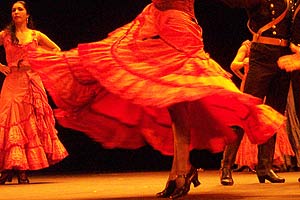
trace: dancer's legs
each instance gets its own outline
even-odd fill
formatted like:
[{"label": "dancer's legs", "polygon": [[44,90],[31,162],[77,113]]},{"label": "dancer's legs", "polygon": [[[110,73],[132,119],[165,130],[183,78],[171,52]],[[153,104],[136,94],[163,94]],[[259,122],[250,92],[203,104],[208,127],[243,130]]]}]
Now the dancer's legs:
[{"label": "dancer's legs", "polygon": [[176,198],[184,195],[188,192],[190,187],[190,183],[193,182],[195,187],[200,184],[198,180],[197,171],[195,170],[191,170],[192,167],[189,159],[190,137],[190,133],[188,113],[187,103],[178,103],[169,107],[169,111],[172,121],[172,125],[174,137],[174,155],[173,159],[172,168],[170,172],[168,182],[165,189],[161,192],[156,195],[162,197],[167,197]]},{"label": "dancer's legs", "polygon": [[190,136],[190,131],[188,121],[189,123],[188,117],[187,104],[185,103],[179,103],[174,105],[169,108],[169,112],[173,123],[174,145],[174,153],[173,164],[172,168],[171,173],[173,177],[179,175],[187,174],[191,168],[191,164],[189,158]]}]

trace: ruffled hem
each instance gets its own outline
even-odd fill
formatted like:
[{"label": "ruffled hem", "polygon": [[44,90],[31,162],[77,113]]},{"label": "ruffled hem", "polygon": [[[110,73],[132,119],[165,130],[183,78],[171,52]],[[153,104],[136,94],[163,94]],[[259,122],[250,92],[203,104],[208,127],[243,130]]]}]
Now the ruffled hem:
[{"label": "ruffled hem", "polygon": [[42,145],[35,147],[26,148],[21,146],[14,145],[4,151],[0,151],[0,167],[1,171],[9,169],[26,170],[37,170],[49,167],[49,166],[57,163],[64,159],[68,154],[62,144],[57,140],[53,140],[53,150],[50,152],[45,152],[44,148]]},{"label": "ruffled hem", "polygon": [[[12,84],[18,85],[14,91],[14,95],[9,96],[9,90],[6,96],[11,98],[0,99],[3,106],[1,109],[0,128],[0,170],[7,169],[35,170],[47,167],[51,164],[56,163],[66,157],[68,153],[59,140],[57,136],[57,132],[55,128],[55,123],[53,113],[48,103],[46,94],[40,79],[37,74],[27,70],[22,76],[18,71],[19,80],[27,83],[27,85],[14,83],[14,76],[7,77],[4,82],[2,92],[7,92],[6,87]],[[27,79],[21,79],[25,77]]]},{"label": "ruffled hem", "polygon": [[19,146],[12,146],[11,148],[4,151],[0,151],[0,167],[1,171],[4,170],[8,169],[27,170],[36,170],[48,167],[49,165],[47,161],[47,159],[42,147],[41,146],[33,148],[27,149],[23,147]]}]

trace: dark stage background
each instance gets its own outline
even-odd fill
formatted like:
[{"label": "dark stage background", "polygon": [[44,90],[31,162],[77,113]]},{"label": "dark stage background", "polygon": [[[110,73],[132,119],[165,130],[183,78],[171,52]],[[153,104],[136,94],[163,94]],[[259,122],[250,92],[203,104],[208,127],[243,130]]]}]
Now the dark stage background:
[{"label": "dark stage background", "polygon": [[[46,34],[64,50],[68,50],[77,46],[78,43],[93,42],[105,38],[108,33],[121,26],[131,21],[151,1],[147,0],[35,0],[31,0],[30,3],[33,20],[36,28]],[[57,124],[60,138],[70,154],[65,160],[47,169],[41,170],[41,172],[89,172],[152,171],[167,170],[171,168],[172,157],[162,155],[148,146],[135,150],[113,149],[103,149],[101,145],[91,140],[83,133],[64,128]],[[196,0],[195,10],[198,21],[203,29],[203,35],[206,51],[227,70],[230,71],[229,66],[237,50],[242,42],[250,36],[246,26],[246,15],[243,9],[230,9],[219,3],[213,3],[212,0]],[[219,168],[221,154],[212,154],[206,151],[192,151],[191,156],[192,161],[196,166],[208,169],[215,169]],[[10,21],[11,0],[0,0],[0,28],[3,29]],[[0,48],[0,62],[5,63],[3,48]],[[239,84],[239,80],[234,75],[233,79],[236,84]],[[55,106],[49,97],[50,104],[55,108]],[[4,76],[1,74],[1,84]]]}]

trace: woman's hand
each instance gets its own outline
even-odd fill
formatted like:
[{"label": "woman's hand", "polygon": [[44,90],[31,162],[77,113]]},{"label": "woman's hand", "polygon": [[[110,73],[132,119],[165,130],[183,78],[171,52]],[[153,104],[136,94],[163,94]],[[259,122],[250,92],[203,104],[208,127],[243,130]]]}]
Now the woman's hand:
[{"label": "woman's hand", "polygon": [[0,64],[0,71],[6,76],[11,72],[9,67],[5,65]]}]

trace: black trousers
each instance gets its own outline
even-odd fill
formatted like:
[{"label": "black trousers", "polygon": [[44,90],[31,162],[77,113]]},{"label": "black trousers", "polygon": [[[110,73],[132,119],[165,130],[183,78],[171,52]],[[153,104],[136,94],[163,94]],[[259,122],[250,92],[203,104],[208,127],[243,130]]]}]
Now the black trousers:
[{"label": "black trousers", "polygon": [[[277,62],[279,57],[290,53],[289,47],[283,47],[259,44],[257,43],[252,43],[250,57],[250,65],[245,84],[244,92],[262,99],[266,98],[265,104],[269,105],[282,114],[285,112],[290,81],[290,73],[288,73],[278,67]],[[260,176],[266,175],[272,167],[275,146],[276,134],[265,143],[258,145],[258,159],[257,174]],[[239,137],[237,141],[231,144],[227,145],[223,154],[222,168],[230,168],[234,163],[237,152],[242,138],[243,132],[236,128],[235,131]]]},{"label": "black trousers", "polygon": [[251,47],[250,54],[250,60],[249,58],[250,65],[245,84],[244,92],[260,98],[262,99],[266,97],[265,103],[284,115],[286,107],[287,99],[290,81],[290,73],[280,69],[277,64],[278,57],[285,55],[290,54],[289,47],[284,47],[254,43],[253,43]]},{"label": "black trousers", "polygon": [[[265,98],[265,104],[271,106],[283,115],[286,109],[287,97],[289,89],[290,81],[290,73],[280,69],[277,64],[277,61],[280,56],[286,55],[290,53],[289,47],[284,47],[254,43],[251,45],[249,64],[249,70],[245,84],[245,88],[244,92],[260,98]],[[276,134],[269,139],[266,143],[258,145],[258,157],[257,174],[260,178],[260,176],[270,175],[270,171],[272,167],[275,148]]]}]

